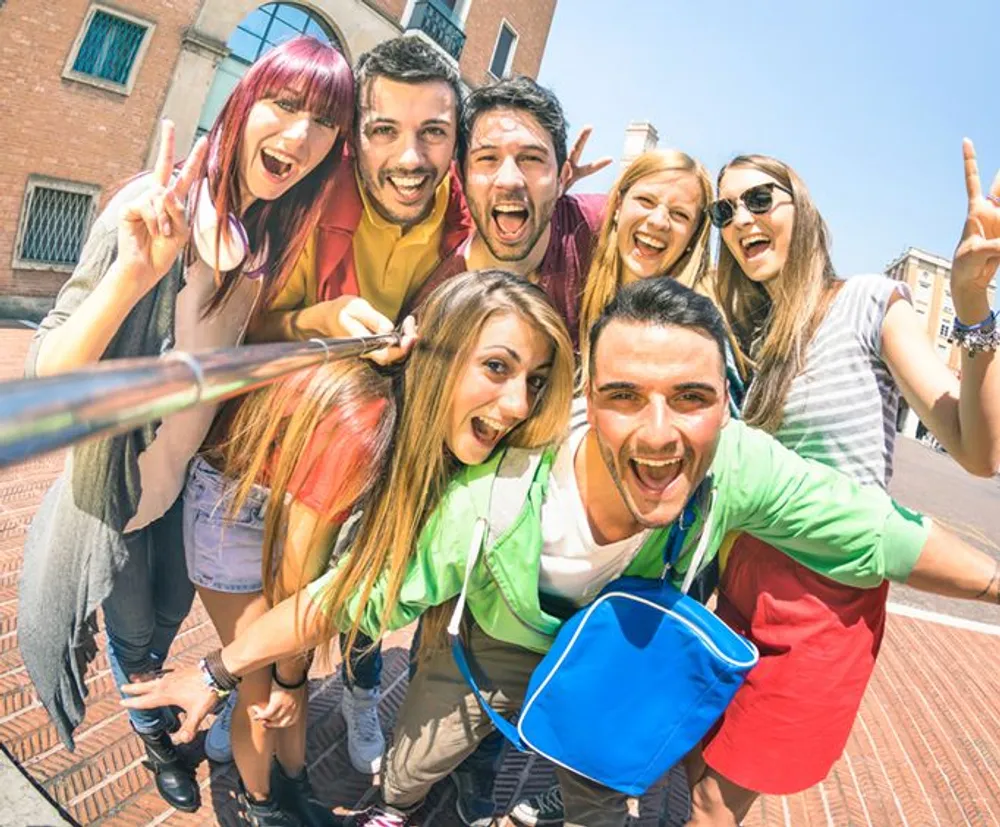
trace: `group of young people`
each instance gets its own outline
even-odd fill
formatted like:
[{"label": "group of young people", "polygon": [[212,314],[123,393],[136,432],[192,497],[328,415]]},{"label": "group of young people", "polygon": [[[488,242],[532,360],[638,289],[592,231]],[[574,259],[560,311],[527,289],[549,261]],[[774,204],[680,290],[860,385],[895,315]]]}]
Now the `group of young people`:
[{"label": "group of young people", "polygon": [[[175,165],[172,127],[165,123],[156,167],[121,185],[94,224],[79,263],[38,332],[28,357],[28,375],[48,375],[108,359],[275,341],[401,331],[399,347],[313,368],[219,408],[205,405],[123,435],[78,446],[39,509],[27,538],[19,608],[20,647],[39,696],[67,745],[84,715],[85,672],[98,651],[97,609],[102,607],[108,664],[166,801],[184,812],[200,807],[199,784],[176,750],[214,712],[205,750],[213,760],[235,760],[245,814],[254,825],[406,825],[436,782],[452,777],[465,824],[493,824],[492,783],[504,746],[443,643],[450,608],[461,591],[478,511],[474,482],[505,475],[503,457],[514,451],[533,458],[511,503],[515,529],[487,540],[471,577],[463,636],[497,709],[516,712],[530,676],[565,619],[620,574],[660,578],[667,532],[687,505],[698,515],[670,577],[717,592],[717,614],[759,648],[760,660],[718,723],[685,761],[692,792],[691,825],[737,825],[760,794],[790,794],[822,781],[843,750],[882,642],[889,580],[954,597],[1000,603],[1000,564],[887,496],[900,396],[963,468],[990,476],[1000,467],[1000,338],[986,293],[1000,261],[1000,178],[983,193],[971,144],[964,145],[968,210],[950,275],[963,363],[959,380],[939,361],[901,284],[876,275],[839,279],[830,261],[827,229],[803,182],[788,165],[763,155],[738,156],[713,179],[697,160],[678,150],[653,150],[631,161],[607,196],[568,192],[600,164],[582,165],[556,96],[527,78],[509,78],[466,94],[450,64],[420,39],[403,37],[372,48],[351,70],[337,49],[303,37],[271,50],[239,82],[211,131]],[[306,687],[312,652],[339,635],[351,764],[382,777],[377,802],[363,812],[337,817],[312,794],[305,765]],[[558,767],[559,787],[516,805],[511,815],[525,824],[623,825],[626,796]],[[409,686],[388,751],[377,715],[381,636],[418,620]],[[160,672],[196,590],[223,643],[196,667]],[[720,238],[714,263],[709,248],[712,225]]]}]

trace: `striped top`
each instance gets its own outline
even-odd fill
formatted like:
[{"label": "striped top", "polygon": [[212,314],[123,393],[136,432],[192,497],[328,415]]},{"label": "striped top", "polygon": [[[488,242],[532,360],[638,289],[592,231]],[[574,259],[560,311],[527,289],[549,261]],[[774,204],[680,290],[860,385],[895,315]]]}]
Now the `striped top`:
[{"label": "striped top", "polygon": [[882,325],[890,299],[897,292],[909,302],[910,294],[906,284],[878,275],[860,275],[846,279],[807,349],[805,369],[793,380],[785,405],[783,421],[775,436],[780,443],[802,456],[834,467],[864,485],[876,485],[886,489],[892,475],[894,443],[900,391],[881,355]]}]

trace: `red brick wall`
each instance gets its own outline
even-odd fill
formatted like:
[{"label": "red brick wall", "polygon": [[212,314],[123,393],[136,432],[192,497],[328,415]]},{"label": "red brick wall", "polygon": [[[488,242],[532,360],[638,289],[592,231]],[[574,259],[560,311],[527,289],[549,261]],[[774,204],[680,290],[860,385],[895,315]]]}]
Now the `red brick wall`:
[{"label": "red brick wall", "polygon": [[463,77],[470,85],[480,85],[491,80],[488,71],[502,20],[506,19],[519,35],[512,66],[512,73],[537,77],[556,5],[556,0],[473,0],[466,23],[467,39],[461,56],[460,65]]},{"label": "red brick wall", "polygon": [[30,173],[106,187],[129,177],[142,168],[178,55],[183,28],[192,23],[201,0],[168,0],[152,3],[142,0],[115,0],[106,4],[157,24],[130,95],[126,96],[62,78],[62,72],[90,4],[89,0],[8,0],[0,10],[0,91],[0,140],[4,157],[0,169],[0,295],[53,296],[67,276],[62,272],[11,269],[25,186]]},{"label": "red brick wall", "polygon": [[406,0],[365,0],[370,5],[383,12],[384,14],[397,22],[401,20],[402,15],[406,5]]}]

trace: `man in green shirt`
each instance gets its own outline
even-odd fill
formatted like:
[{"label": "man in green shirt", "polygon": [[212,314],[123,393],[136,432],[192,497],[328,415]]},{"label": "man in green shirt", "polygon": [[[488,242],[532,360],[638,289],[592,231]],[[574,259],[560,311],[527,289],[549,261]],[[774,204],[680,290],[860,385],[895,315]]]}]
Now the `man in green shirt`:
[{"label": "man in green shirt", "polygon": [[[365,602],[356,596],[332,616],[339,628],[356,621],[372,637],[405,624],[460,593],[475,523],[488,514],[491,525],[470,582],[468,647],[491,687],[486,697],[503,713],[519,709],[531,673],[564,621],[554,606],[583,605],[619,574],[656,578],[663,572],[662,547],[670,526],[697,491],[696,517],[672,575],[679,583],[687,574],[699,536],[707,531],[710,560],[728,531],[749,531],[827,576],[857,586],[876,586],[886,578],[944,594],[997,602],[1000,571],[995,562],[917,515],[900,508],[881,490],[863,489],[835,471],[800,458],[763,433],[729,419],[722,320],[709,301],[666,279],[651,279],[623,288],[598,321],[592,333],[586,421],[580,416],[567,442],[508,464],[500,455],[458,474],[425,524],[398,600],[390,606],[380,582]],[[398,718],[394,744],[385,759],[380,804],[346,819],[345,824],[404,827],[432,785],[456,767],[492,728],[446,649],[422,661]],[[126,703],[140,707],[177,703],[191,713],[179,736],[189,739],[215,697],[211,687],[322,640],[323,621],[307,602],[292,599],[275,608],[214,658],[205,670],[188,670],[129,688],[142,696]],[[602,827],[626,823],[626,796],[559,769],[568,826]],[[326,587],[319,580],[308,591],[321,604]],[[498,506],[509,515],[500,531],[495,518]]]}]

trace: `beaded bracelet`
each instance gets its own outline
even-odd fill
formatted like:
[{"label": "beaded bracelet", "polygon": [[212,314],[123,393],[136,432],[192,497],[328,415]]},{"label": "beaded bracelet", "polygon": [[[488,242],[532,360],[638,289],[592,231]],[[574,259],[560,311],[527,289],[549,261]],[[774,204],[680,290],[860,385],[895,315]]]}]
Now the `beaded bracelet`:
[{"label": "beaded bracelet", "polygon": [[988,329],[992,329],[996,324],[997,314],[991,311],[984,320],[976,324],[968,325],[960,322],[956,317],[953,322],[953,332],[964,332]]},{"label": "beaded bracelet", "polygon": [[976,353],[985,351],[994,352],[1000,347],[1000,331],[996,324],[996,313],[990,312],[987,318],[975,325],[965,325],[959,322],[956,317],[953,323],[952,336],[957,346],[966,349],[971,359]]}]

